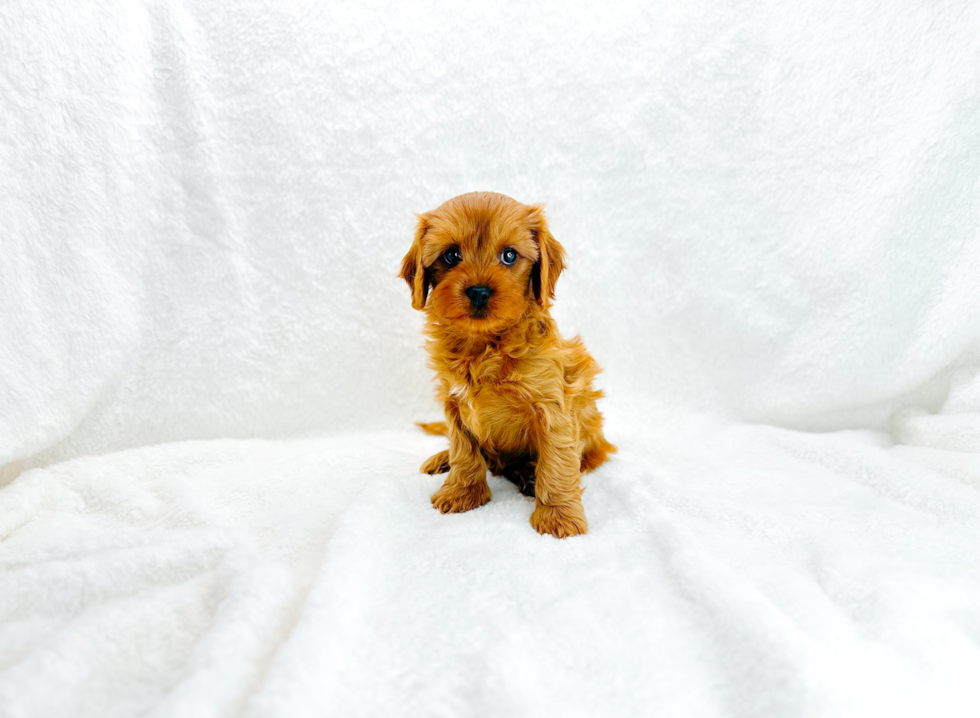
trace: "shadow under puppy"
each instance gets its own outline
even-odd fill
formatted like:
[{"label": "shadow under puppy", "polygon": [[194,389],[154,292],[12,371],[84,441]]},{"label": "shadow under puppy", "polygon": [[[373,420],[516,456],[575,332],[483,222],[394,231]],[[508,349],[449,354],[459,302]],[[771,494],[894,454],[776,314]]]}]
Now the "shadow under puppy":
[{"label": "shadow under puppy", "polygon": [[527,206],[498,193],[476,192],[454,197],[435,210],[420,215],[414,243],[403,261],[400,275],[411,287],[413,308],[425,311],[430,365],[438,375],[438,397],[445,407],[446,423],[422,425],[430,433],[447,433],[450,447],[425,461],[420,471],[432,474],[449,472],[444,484],[432,497],[432,504],[443,513],[467,511],[489,502],[491,495],[485,472],[506,476],[537,501],[529,522],[537,531],[561,538],[587,532],[587,523],[581,500],[581,474],[599,467],[615,449],[602,435],[602,419],[595,402],[601,395],[591,384],[600,369],[578,338],[563,340],[548,310],[558,276],[564,267],[564,248],[550,235],[541,206]]}]

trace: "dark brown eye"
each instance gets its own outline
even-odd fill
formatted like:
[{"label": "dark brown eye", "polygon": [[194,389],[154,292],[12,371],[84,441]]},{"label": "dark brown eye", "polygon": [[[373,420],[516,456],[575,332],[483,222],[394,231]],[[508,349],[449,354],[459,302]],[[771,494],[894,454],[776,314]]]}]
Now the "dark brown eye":
[{"label": "dark brown eye", "polygon": [[507,247],[500,253],[500,261],[507,266],[511,266],[515,264],[518,258],[518,253],[512,248]]},{"label": "dark brown eye", "polygon": [[443,260],[448,266],[453,267],[463,260],[459,248],[454,246],[443,253],[442,258]]}]

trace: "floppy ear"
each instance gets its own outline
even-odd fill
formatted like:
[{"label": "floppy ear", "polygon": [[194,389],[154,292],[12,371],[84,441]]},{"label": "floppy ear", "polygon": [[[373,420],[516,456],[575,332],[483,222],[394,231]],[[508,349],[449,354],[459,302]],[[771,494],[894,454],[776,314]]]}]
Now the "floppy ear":
[{"label": "floppy ear", "polygon": [[419,220],[413,244],[403,260],[400,275],[408,284],[412,292],[412,305],[414,309],[420,310],[424,308],[426,302],[429,284],[426,280],[426,274],[422,256],[422,241],[429,228],[426,215],[418,215]]},{"label": "floppy ear", "polygon": [[531,227],[532,236],[538,245],[539,253],[539,259],[532,268],[531,279],[533,291],[538,302],[543,306],[547,307],[554,296],[555,286],[559,275],[565,267],[565,252],[563,248],[551,234],[547,226],[543,211],[543,206],[535,205],[530,208],[528,217]]}]

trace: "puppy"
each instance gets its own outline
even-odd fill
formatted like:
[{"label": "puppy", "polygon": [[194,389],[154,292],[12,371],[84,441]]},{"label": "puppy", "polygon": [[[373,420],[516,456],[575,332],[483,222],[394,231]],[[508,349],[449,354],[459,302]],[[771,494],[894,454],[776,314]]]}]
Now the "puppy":
[{"label": "puppy", "polygon": [[602,419],[595,402],[601,395],[591,384],[600,369],[578,338],[563,340],[548,311],[557,280],[564,267],[565,252],[549,231],[541,205],[525,205],[498,193],[476,192],[455,197],[434,210],[420,215],[414,242],[403,261],[400,274],[411,288],[413,308],[425,311],[430,365],[438,375],[438,397],[444,406],[446,423],[422,425],[429,433],[447,433],[450,447],[424,462],[421,472],[449,474],[431,501],[440,512],[464,512],[481,506],[492,499],[485,472],[506,476],[537,501],[529,522],[537,531],[562,538],[587,532],[587,523],[581,500],[581,475],[598,467],[615,448],[602,435]]}]

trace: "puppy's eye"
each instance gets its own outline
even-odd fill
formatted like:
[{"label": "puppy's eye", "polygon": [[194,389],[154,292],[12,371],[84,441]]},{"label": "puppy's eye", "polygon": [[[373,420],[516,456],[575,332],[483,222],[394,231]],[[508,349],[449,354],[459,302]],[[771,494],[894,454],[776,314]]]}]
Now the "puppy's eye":
[{"label": "puppy's eye", "polygon": [[462,256],[458,247],[452,247],[444,252],[442,256],[443,261],[449,266],[452,267],[462,261]]},{"label": "puppy's eye", "polygon": [[515,264],[519,255],[513,248],[508,247],[503,250],[500,255],[500,261],[507,266],[511,266]]}]

